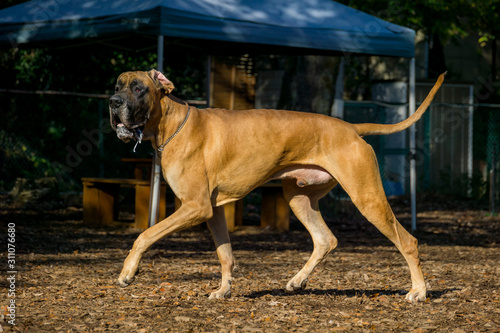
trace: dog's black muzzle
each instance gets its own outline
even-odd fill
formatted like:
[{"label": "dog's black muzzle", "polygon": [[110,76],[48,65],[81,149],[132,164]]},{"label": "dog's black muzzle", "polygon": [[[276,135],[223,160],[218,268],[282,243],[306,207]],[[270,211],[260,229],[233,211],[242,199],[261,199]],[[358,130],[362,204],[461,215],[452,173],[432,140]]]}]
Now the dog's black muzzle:
[{"label": "dog's black muzzle", "polygon": [[116,132],[119,139],[125,142],[129,142],[132,138],[133,139],[140,141],[142,137],[142,132],[144,128],[144,124],[134,124],[134,120],[130,118],[132,112],[127,104],[126,100],[121,96],[117,94],[112,96],[109,100],[110,118],[111,126]]}]

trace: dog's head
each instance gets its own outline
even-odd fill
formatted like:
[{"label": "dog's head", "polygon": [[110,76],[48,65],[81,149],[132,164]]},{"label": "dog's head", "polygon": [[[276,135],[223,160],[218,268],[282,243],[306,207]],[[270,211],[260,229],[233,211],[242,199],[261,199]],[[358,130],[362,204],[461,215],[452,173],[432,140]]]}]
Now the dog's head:
[{"label": "dog's head", "polygon": [[130,139],[140,140],[142,132],[152,113],[155,109],[160,107],[159,103],[161,96],[158,94],[170,94],[175,86],[161,72],[154,70],[147,72],[139,71],[122,73],[118,78],[115,88],[115,94],[109,99],[110,120],[112,128],[117,132],[118,138],[127,143]]}]

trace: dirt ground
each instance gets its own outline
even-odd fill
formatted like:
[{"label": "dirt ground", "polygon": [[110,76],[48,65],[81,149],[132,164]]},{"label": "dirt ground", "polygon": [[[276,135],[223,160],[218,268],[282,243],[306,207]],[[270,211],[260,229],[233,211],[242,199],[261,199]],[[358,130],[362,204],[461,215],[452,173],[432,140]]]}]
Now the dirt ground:
[{"label": "dirt ground", "polygon": [[[500,332],[500,217],[488,217],[487,211],[470,208],[467,203],[443,198],[419,198],[418,232],[414,233],[419,240],[423,269],[429,289],[427,301],[417,304],[408,303],[403,297],[411,285],[408,268],[396,248],[351,207],[344,206],[326,220],[339,241],[339,245],[313,273],[305,290],[291,295],[283,292],[287,281],[298,271],[308,258],[312,249],[310,237],[300,224],[294,220],[290,232],[279,232],[248,226],[230,234],[238,263],[231,299],[214,301],[208,299],[208,294],[218,287],[220,276],[218,261],[210,235],[204,226],[178,233],[161,240],[144,256],[135,282],[127,288],[119,288],[116,283],[123,261],[139,232],[133,229],[83,225],[81,208],[70,208],[41,212],[13,209],[4,202],[0,208],[1,247],[6,248],[5,236],[8,223],[16,223],[16,274],[15,291],[16,309],[15,326],[9,325],[8,298],[9,283],[6,278],[7,251],[1,250],[2,276],[0,283],[0,332],[322,332],[350,331],[363,332]],[[391,201],[397,217],[408,229],[410,217],[407,200],[399,199]]]}]

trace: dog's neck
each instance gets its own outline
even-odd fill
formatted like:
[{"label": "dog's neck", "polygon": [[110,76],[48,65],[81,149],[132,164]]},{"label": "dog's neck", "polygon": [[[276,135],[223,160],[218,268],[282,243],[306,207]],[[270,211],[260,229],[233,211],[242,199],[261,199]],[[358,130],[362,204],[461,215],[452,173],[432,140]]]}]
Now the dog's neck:
[{"label": "dog's neck", "polygon": [[155,106],[155,109],[151,112],[151,116],[146,127],[148,130],[148,137],[152,142],[153,147],[156,149],[167,139],[169,135],[175,132],[186,116],[187,111],[189,106],[188,103],[170,94],[162,96],[159,105]]}]

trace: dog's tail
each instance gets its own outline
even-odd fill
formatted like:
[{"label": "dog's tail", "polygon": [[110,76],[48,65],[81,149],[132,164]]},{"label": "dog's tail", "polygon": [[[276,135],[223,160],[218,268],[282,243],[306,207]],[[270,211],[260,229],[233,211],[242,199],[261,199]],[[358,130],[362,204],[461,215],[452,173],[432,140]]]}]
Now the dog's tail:
[{"label": "dog's tail", "polygon": [[360,136],[373,135],[386,135],[399,132],[409,127],[419,120],[429,106],[435,95],[441,86],[444,80],[445,73],[441,74],[438,79],[434,86],[424,101],[416,111],[409,117],[403,121],[396,124],[379,124],[369,123],[353,124],[356,131]]}]

